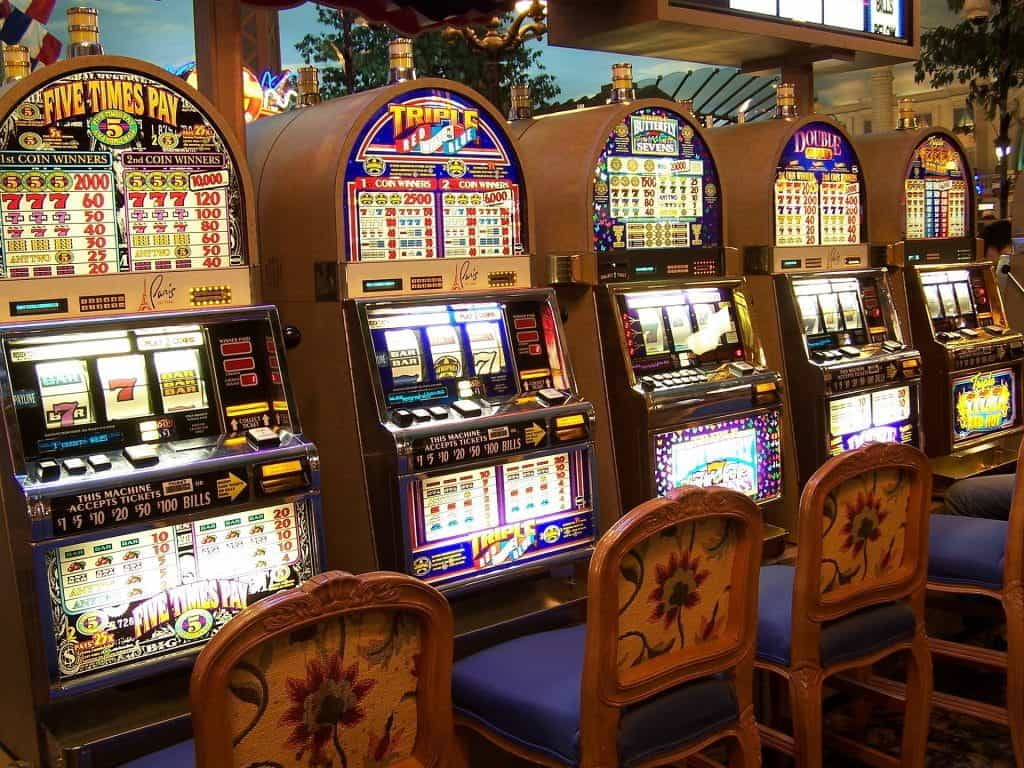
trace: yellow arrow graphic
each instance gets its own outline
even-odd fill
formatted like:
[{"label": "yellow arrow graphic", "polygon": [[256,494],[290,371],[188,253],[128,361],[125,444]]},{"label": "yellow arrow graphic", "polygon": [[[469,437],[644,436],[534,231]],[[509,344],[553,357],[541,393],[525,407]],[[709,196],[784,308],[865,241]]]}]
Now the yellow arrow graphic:
[{"label": "yellow arrow graphic", "polygon": [[538,446],[544,439],[547,433],[544,427],[535,423],[531,423],[525,430],[525,436],[528,444],[534,447]]},{"label": "yellow arrow graphic", "polygon": [[248,485],[245,481],[230,471],[228,477],[217,480],[217,494],[219,498],[229,497],[231,501],[235,501]]}]

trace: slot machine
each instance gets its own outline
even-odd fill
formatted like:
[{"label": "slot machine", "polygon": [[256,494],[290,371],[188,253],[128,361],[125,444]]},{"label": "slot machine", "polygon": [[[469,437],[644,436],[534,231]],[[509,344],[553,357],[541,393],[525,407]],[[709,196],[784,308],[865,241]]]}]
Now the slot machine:
[{"label": "slot machine", "polygon": [[663,99],[635,99],[629,65],[614,66],[612,100],[608,105],[516,120],[511,126],[518,134],[531,180],[537,221],[536,271],[555,286],[565,314],[570,349],[584,393],[609,401],[614,450],[599,454],[617,480],[622,512],[681,485],[726,486],[746,494],[762,505],[767,519],[787,524],[783,508],[783,413],[780,375],[767,366],[750,308],[736,250],[724,247],[723,190],[715,160],[690,109]]},{"label": "slot machine", "polygon": [[783,369],[789,395],[801,484],[828,458],[874,440],[921,445],[919,406],[920,356],[911,346],[896,309],[886,268],[877,263],[865,239],[865,177],[851,141],[837,123],[823,116],[796,117],[792,85],[780,85],[778,119],[721,128],[710,132],[708,140],[730,193],[727,222],[730,241],[744,247],[745,270],[769,364]]},{"label": "slot machine", "polygon": [[143,62],[112,56],[78,56],[13,81],[0,96],[0,315],[0,429],[2,433],[0,607],[7,625],[0,637],[0,653],[7,662],[0,713],[0,742],[22,765],[105,767],[189,737],[187,689],[191,661],[206,641],[244,608],[267,595],[298,585],[321,570],[317,453],[302,431],[288,375],[284,336],[275,308],[250,305],[256,254],[251,230],[252,186],[237,149],[206,100],[179,79]]},{"label": "slot machine", "polygon": [[958,138],[943,129],[918,129],[911,104],[901,101],[900,131],[863,137],[857,144],[866,169],[872,179],[869,227],[872,240],[887,247],[888,262],[896,273],[893,286],[899,312],[910,328],[923,359],[922,394],[932,406],[923,413],[926,452],[937,459],[936,470],[954,479],[995,469],[1015,461],[1022,428],[1021,396],[1024,337],[1008,323],[994,264],[984,259],[984,243],[975,237],[974,176]]},{"label": "slot machine", "polygon": [[303,333],[304,343],[290,361],[308,376],[298,387],[299,401],[330,472],[324,477],[329,565],[357,571],[385,568],[411,573],[461,599],[455,610],[458,629],[487,617],[519,615],[518,600],[549,604],[544,585],[568,583],[546,575],[578,565],[590,555],[595,537],[592,432],[593,408],[577,391],[557,307],[550,289],[531,289],[530,260],[532,225],[521,155],[501,116],[478,94],[456,82],[413,78],[410,41],[392,42],[392,84],[251,124],[249,147],[258,189],[266,294]]}]

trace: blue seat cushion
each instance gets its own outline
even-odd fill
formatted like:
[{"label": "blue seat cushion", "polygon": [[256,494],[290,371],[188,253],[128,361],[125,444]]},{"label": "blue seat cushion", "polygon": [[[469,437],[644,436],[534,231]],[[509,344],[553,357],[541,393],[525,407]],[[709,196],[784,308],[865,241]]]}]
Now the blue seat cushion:
[{"label": "blue seat cushion", "polygon": [[1003,584],[1005,553],[1008,530],[1008,521],[936,514],[930,517],[929,566],[929,581],[949,584],[962,584],[1000,590]]},{"label": "blue seat cushion", "polygon": [[[910,607],[901,601],[869,608],[825,624],[822,629],[819,648],[821,664],[825,667],[870,655],[898,642],[911,638],[915,630],[915,616]],[[785,564],[762,567],[760,575],[757,656],[761,660],[786,666],[791,662],[791,644],[794,567]]]},{"label": "blue seat cushion", "polygon": [[[581,682],[585,649],[585,625],[580,625],[513,639],[456,662],[453,673],[453,703],[458,714],[521,746],[574,767],[579,764]],[[738,707],[731,681],[717,677],[691,682],[623,710],[618,737],[619,763],[628,766],[703,738],[737,721]]]},{"label": "blue seat cushion", "polygon": [[119,768],[190,768],[196,764],[193,740],[188,740],[151,754],[145,755],[130,762],[122,764]]}]

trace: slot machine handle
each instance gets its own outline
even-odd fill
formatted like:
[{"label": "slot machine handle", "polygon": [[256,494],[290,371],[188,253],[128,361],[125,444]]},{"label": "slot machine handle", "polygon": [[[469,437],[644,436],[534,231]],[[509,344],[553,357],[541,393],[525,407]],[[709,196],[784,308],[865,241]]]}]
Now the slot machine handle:
[{"label": "slot machine handle", "polygon": [[1009,280],[1014,286],[1019,293],[1024,294],[1024,287],[1012,272],[1011,265],[1009,264],[1004,264],[999,267],[999,271],[1003,274],[1006,275]]},{"label": "slot machine handle", "polygon": [[302,333],[295,325],[286,325],[283,329],[283,336],[285,347],[288,350],[298,347],[302,340]]}]

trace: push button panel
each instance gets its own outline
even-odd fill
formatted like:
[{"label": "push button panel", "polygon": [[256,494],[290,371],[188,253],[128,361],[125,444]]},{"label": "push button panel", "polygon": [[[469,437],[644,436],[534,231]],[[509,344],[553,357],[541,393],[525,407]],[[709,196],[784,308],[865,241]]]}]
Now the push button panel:
[{"label": "push button panel", "polygon": [[36,479],[41,482],[51,482],[59,479],[61,474],[60,466],[56,461],[50,460],[41,460],[36,467]]},{"label": "push button panel", "polygon": [[707,373],[697,368],[688,368],[683,370],[654,374],[640,378],[640,385],[646,391],[658,391],[707,383],[709,379]]},{"label": "push button panel", "polygon": [[103,472],[111,469],[112,463],[104,454],[94,454],[87,457],[87,462],[94,472]]},{"label": "push button panel", "polygon": [[472,418],[479,417],[482,413],[481,407],[475,402],[471,400],[464,400],[458,400],[452,403],[452,409],[461,416],[467,418]]},{"label": "push button panel", "polygon": [[64,470],[69,474],[75,476],[85,474],[87,471],[87,467],[85,462],[78,458],[70,458],[63,461]]},{"label": "push button panel", "polygon": [[141,444],[140,445],[128,446],[123,449],[124,458],[135,468],[142,468],[156,465],[159,461],[159,455],[157,451],[152,445]]}]

